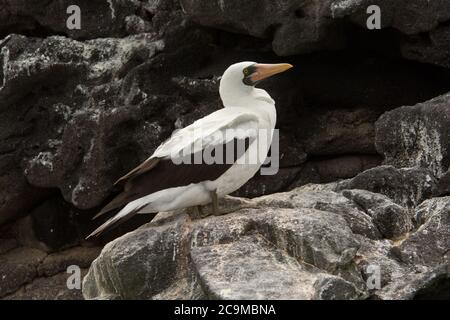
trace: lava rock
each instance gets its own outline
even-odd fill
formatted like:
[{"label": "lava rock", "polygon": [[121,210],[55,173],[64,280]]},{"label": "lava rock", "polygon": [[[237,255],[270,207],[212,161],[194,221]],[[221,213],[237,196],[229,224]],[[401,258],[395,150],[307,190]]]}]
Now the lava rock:
[{"label": "lava rock", "polygon": [[344,190],[342,194],[355,202],[373,219],[374,223],[383,236],[387,238],[398,238],[410,231],[413,227],[412,221],[408,211],[399,205],[392,202],[392,200],[385,196],[364,190]]},{"label": "lava rock", "polygon": [[[251,298],[266,299],[270,298],[337,299],[341,298],[360,299],[367,296],[365,285],[357,268],[353,261],[359,246],[344,216],[333,212],[311,208],[321,196],[305,205],[301,199],[310,199],[308,194],[299,195],[300,190],[290,194],[294,202],[288,202],[289,194],[280,194],[249,200],[229,197],[224,200],[228,204],[221,203],[221,208],[231,213],[227,215],[194,220],[184,213],[160,215],[155,221],[108,244],[93,264],[84,281],[84,296],[89,299],[116,298],[134,298],[138,299],[159,298],[218,298],[222,299]],[[336,203],[342,202],[341,213],[346,205],[352,207],[351,201],[337,194],[327,194],[329,198],[334,197]],[[366,214],[357,210],[353,203],[354,214]],[[280,274],[274,278],[273,272]],[[369,224],[371,218],[366,216]]]},{"label": "lava rock", "polygon": [[[448,226],[444,222],[449,215],[447,198],[438,198],[420,206],[426,220],[425,224],[416,231],[412,229],[411,219],[407,211],[384,196],[361,190],[348,190],[338,194],[340,183],[332,183],[325,185],[309,185],[287,192],[250,199],[228,197],[221,199],[219,204],[224,215],[200,219],[188,211],[161,213],[150,223],[109,243],[92,265],[84,281],[84,297],[88,299],[203,299],[366,299],[370,296],[376,299],[394,299],[427,297],[431,288],[438,287],[436,295],[445,295],[446,274],[438,266],[446,263],[445,252]],[[377,267],[379,271],[379,287],[368,286]],[[395,240],[382,239],[379,230],[402,237]],[[210,214],[212,209],[207,206],[203,211]],[[405,224],[397,223],[403,219]]]},{"label": "lava rock", "polygon": [[354,189],[360,189],[382,194],[388,197],[398,204],[408,209],[413,208],[428,198],[431,198],[436,188],[437,182],[430,170],[423,168],[404,168],[398,169],[391,166],[384,165],[367,170],[359,174],[355,177],[338,183],[337,190]]},{"label": "lava rock", "polygon": [[[332,157],[320,157],[316,158],[312,157],[298,168],[297,174],[292,181],[291,185],[287,186],[287,190],[291,190],[312,183],[327,183],[344,179],[352,178],[360,173],[377,166],[381,163],[380,157],[376,155],[357,155],[339,156]],[[280,192],[285,190],[276,190]]]},{"label": "lava rock", "polygon": [[[145,159],[174,129],[177,119],[170,115],[171,109],[165,106],[177,107],[181,110],[176,115],[188,114],[194,108],[188,97],[179,97],[172,94],[179,89],[174,85],[167,86],[174,74],[167,67],[168,64],[178,72],[184,72],[176,64],[195,69],[195,62],[203,58],[198,53],[195,61],[188,54],[202,46],[207,35],[196,30],[183,29],[187,44],[176,63],[166,61],[162,52],[168,46],[173,46],[172,41],[177,41],[181,30],[174,31],[162,39],[153,34],[144,34],[118,39],[98,39],[81,42],[58,36],[41,39],[13,35],[1,50],[3,67],[0,91],[0,107],[5,116],[0,121],[0,127],[5,128],[0,137],[0,149],[2,153],[0,164],[2,186],[11,185],[15,188],[1,188],[0,222],[9,221],[28,211],[45,197],[42,192],[58,188],[66,201],[84,210],[99,206],[110,194],[113,183],[117,178]],[[211,112],[212,105],[205,104],[203,114]],[[159,68],[164,69],[165,79],[161,78]],[[187,65],[183,59],[189,59],[192,64]]]},{"label": "lava rock", "polygon": [[46,256],[46,253],[36,249],[26,248],[16,248],[0,256],[0,298],[19,289],[23,285],[34,279],[37,275],[37,268]]},{"label": "lava rock", "polygon": [[376,298],[386,300],[448,300],[449,296],[448,290],[450,281],[450,267],[447,263],[434,268],[426,269],[419,272],[416,270],[405,274],[396,281],[392,282],[374,295]]},{"label": "lava rock", "polygon": [[263,175],[259,172],[250,180],[243,186],[238,190],[231,195],[243,197],[252,198],[283,191],[287,189],[291,185],[298,175],[302,168],[296,167],[290,168],[280,168],[275,175]]},{"label": "lava rock", "polygon": [[450,195],[450,170],[448,170],[439,180],[436,193],[436,196],[441,196]]},{"label": "lava rock", "polygon": [[345,298],[350,299],[357,299],[362,295],[355,286],[339,277],[328,275],[291,257],[285,252],[272,248],[272,244],[260,237],[253,237],[249,236],[232,243],[225,243],[192,249],[191,256],[200,276],[200,280],[207,296],[213,299],[297,299],[308,300],[312,299],[333,300]]},{"label": "lava rock", "polygon": [[236,0],[228,1],[184,0],[180,2],[188,17],[194,21],[205,26],[220,28],[225,30],[242,33],[261,38],[269,38],[272,42],[272,48],[279,55],[283,56],[307,52],[321,48],[337,48],[343,46],[343,37],[330,18],[330,0],[315,2],[309,1],[301,3],[294,1],[279,2],[267,1],[248,1],[244,2]]},{"label": "lava rock", "polygon": [[420,36],[420,35],[405,39],[401,43],[401,52],[404,57],[412,60],[416,60],[421,62],[435,64],[446,68],[450,68],[450,58],[445,53],[449,51],[450,27],[445,25],[438,25],[437,27],[429,32],[427,37]]},{"label": "lava rock", "polygon": [[305,186],[291,191],[274,195],[270,195],[254,199],[253,200],[256,205],[263,207],[286,208],[294,208],[298,207],[305,208],[310,208],[334,213],[344,218],[353,233],[363,235],[371,239],[379,239],[381,236],[371,217],[361,210],[359,206],[354,201],[350,200],[338,193],[331,190],[309,190],[310,186]]},{"label": "lava rock", "polygon": [[365,238],[358,236],[358,240],[361,245],[360,249],[357,254],[358,267],[366,283],[371,283],[371,287],[368,289],[372,296],[375,295],[393,283],[397,283],[404,276],[411,271],[409,266],[405,266],[397,257],[395,254],[396,243],[390,240],[374,240]]},{"label": "lava rock", "polygon": [[[32,281],[13,293],[2,298],[5,300],[83,300],[81,289],[73,288],[75,289],[67,289],[67,282],[70,274],[64,272],[48,277],[42,277],[36,278]],[[83,277],[87,274],[88,269],[80,269],[80,276]]]},{"label": "lava rock", "polygon": [[[75,39],[88,39],[112,37],[123,37],[131,34],[147,32],[164,32],[170,20],[175,21],[181,14],[181,9],[177,1],[156,1],[151,2],[127,0],[112,0],[96,2],[86,0],[72,1],[64,0],[57,3],[41,0],[35,1],[31,4],[21,1],[2,0],[0,4],[3,9],[0,15],[0,35],[14,32],[32,36],[43,37],[59,34]],[[81,29],[69,29],[65,23],[74,12],[68,10],[69,6],[76,4],[80,10]]]},{"label": "lava rock", "polygon": [[445,173],[450,165],[450,110],[449,106],[450,100],[450,94],[446,94],[429,101],[412,106],[402,107],[388,112],[381,116],[376,123],[376,146],[379,153],[384,155],[385,159],[384,163],[398,167],[412,167],[417,166],[430,169],[435,176],[439,178]]},{"label": "lava rock", "polygon": [[[403,260],[414,264],[428,266],[436,266],[443,263],[447,263],[450,259],[450,254],[449,250],[450,246],[450,197],[443,197],[425,204],[418,209],[419,217],[423,217],[425,223],[413,234],[400,245],[401,256]],[[428,213],[420,214],[424,207],[428,205]]]},{"label": "lava rock", "polygon": [[3,239],[3,237],[0,242],[0,255],[2,255],[9,251],[18,247],[19,245],[18,241],[15,239],[11,238],[7,238]]},{"label": "lava rock", "polygon": [[450,197],[442,197],[436,198],[429,199],[423,202],[415,208],[415,213],[414,217],[417,224],[419,226],[423,225],[430,217],[433,213],[443,210],[447,206],[450,201]]},{"label": "lava rock", "polygon": [[393,27],[405,34],[409,35],[422,33],[433,29],[442,21],[450,19],[450,5],[444,1],[438,1],[432,4],[428,4],[420,0],[402,0],[398,1],[384,0],[335,0],[331,5],[334,18],[340,18],[350,16],[352,20],[365,27],[367,19],[367,8],[371,5],[376,5],[380,7],[382,14],[383,27]]},{"label": "lava rock", "polygon": [[302,126],[298,130],[298,134],[301,136],[304,143],[305,152],[310,155],[321,156],[337,155],[342,154],[346,155],[351,154],[376,154],[374,143],[375,132],[374,123],[379,116],[380,110],[369,110],[365,108],[360,108],[353,110],[347,110],[337,109],[311,114]]},{"label": "lava rock", "polygon": [[[187,274],[189,269],[189,260],[187,256],[188,236],[188,220],[186,216],[180,216],[154,227],[148,228],[143,227],[118,239],[106,245],[98,258],[94,261],[88,274],[83,280],[83,295],[87,298],[104,298],[104,294],[127,299],[149,299],[157,296],[161,299],[168,298],[191,299],[203,297],[201,290],[194,274]],[[109,270],[116,270],[112,274]]]},{"label": "lava rock", "polygon": [[[28,183],[22,172],[19,170],[14,170],[10,171],[9,168],[4,171],[0,168],[0,185],[5,187],[0,190],[0,225],[3,225],[16,219],[24,215],[28,210],[36,205],[48,196],[49,191],[41,188],[34,187]],[[15,157],[12,157],[12,159],[7,161],[11,164],[13,163],[9,161],[15,161]]]},{"label": "lava rock", "polygon": [[49,277],[57,274],[62,272],[66,273],[68,267],[73,265],[77,266],[81,269],[85,269],[89,267],[94,259],[100,254],[101,248],[99,247],[86,247],[78,246],[66,250],[51,254],[45,257],[37,269],[38,275],[40,277]]},{"label": "lava rock", "polygon": [[450,20],[450,6],[448,2],[444,1],[436,1],[432,3],[428,3],[420,0],[401,0],[397,1],[385,0],[335,0],[331,5],[332,16],[337,19],[347,19],[365,28],[368,19],[367,8],[372,5],[376,5],[380,7],[381,13],[381,27],[384,29],[392,28],[398,30],[401,34],[400,48],[402,55],[406,58],[428,63],[432,63],[446,67],[450,67],[450,61],[445,52],[448,52],[449,44],[450,28],[442,22]]},{"label": "lava rock", "polygon": [[71,290],[67,288],[67,280],[70,275],[66,272],[69,266],[74,265],[80,268],[82,277],[86,274],[86,270],[101,251],[99,247],[75,247],[67,250],[52,254],[48,254],[45,252],[37,249],[25,247],[19,247],[17,245],[0,254],[0,299],[82,299],[81,290]]}]

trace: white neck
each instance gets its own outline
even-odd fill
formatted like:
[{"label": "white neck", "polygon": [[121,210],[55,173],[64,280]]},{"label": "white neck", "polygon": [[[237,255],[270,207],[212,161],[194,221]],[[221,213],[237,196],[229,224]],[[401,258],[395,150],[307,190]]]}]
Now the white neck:
[{"label": "white neck", "polygon": [[219,90],[222,101],[225,108],[230,108],[237,107],[246,108],[255,112],[265,118],[270,122],[272,128],[275,126],[276,118],[275,102],[265,90],[253,87],[254,86],[239,86],[222,83]]},{"label": "white neck", "polygon": [[227,82],[222,81],[220,85],[219,91],[221,99],[223,103],[224,107],[251,107],[259,101],[265,101],[272,104],[276,104],[275,103],[268,93],[264,90],[250,86],[238,84]]},{"label": "white neck", "polygon": [[219,91],[221,99],[223,103],[224,107],[241,107],[249,103],[248,99],[253,96],[254,87],[241,84],[235,84],[235,82],[227,81],[221,81]]}]

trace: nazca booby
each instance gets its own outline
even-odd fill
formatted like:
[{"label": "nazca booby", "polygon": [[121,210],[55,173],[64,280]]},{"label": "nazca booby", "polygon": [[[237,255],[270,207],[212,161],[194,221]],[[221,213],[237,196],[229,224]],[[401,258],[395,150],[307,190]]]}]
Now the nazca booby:
[{"label": "nazca booby", "polygon": [[[190,125],[174,133],[167,141],[163,142],[149,158],[115,183],[123,186],[123,191],[108,204],[103,209],[95,218],[108,212],[119,209],[121,210],[87,237],[97,235],[107,229],[127,220],[138,213],[156,214],[161,211],[170,211],[190,207],[198,207],[212,203],[214,212],[218,212],[217,199],[236,191],[255,175],[266,159],[271,143],[276,121],[275,102],[266,91],[255,87],[257,83],[269,77],[292,68],[291,64],[260,64],[253,62],[242,62],[231,65],[224,73],[220,81],[219,93],[224,107],[196,121]],[[217,158],[212,162],[201,161],[207,150]],[[268,132],[268,139],[261,139],[260,131]],[[194,160],[200,155],[200,163]],[[227,157],[232,149],[232,158]],[[254,158],[255,154],[263,156]]]}]

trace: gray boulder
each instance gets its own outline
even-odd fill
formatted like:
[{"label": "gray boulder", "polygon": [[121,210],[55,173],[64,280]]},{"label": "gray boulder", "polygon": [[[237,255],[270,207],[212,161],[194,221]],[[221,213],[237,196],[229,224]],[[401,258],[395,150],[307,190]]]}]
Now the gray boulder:
[{"label": "gray boulder", "polygon": [[378,193],[386,196],[396,203],[408,209],[412,209],[425,200],[432,197],[436,189],[437,181],[430,170],[423,168],[402,168],[398,169],[392,166],[384,165],[367,170],[359,174],[355,177],[351,179],[342,181],[338,183],[337,190],[354,189],[358,189],[370,191],[374,193]]},{"label": "gray boulder", "polygon": [[[418,216],[419,221],[426,221],[418,229],[415,233],[414,233],[401,244],[399,248],[401,252],[402,260],[414,264],[428,266],[435,266],[444,263],[448,263],[450,259],[450,197],[434,199],[421,205],[418,209]],[[428,207],[427,213],[423,213],[424,207]]]},{"label": "gray boulder", "polygon": [[392,200],[385,196],[364,190],[343,190],[343,195],[357,203],[373,220],[374,223],[383,236],[387,238],[398,238],[410,231],[413,227],[412,220],[407,210],[399,205],[392,202]]},{"label": "gray boulder", "polygon": [[335,0],[331,5],[332,14],[334,18],[345,18],[365,28],[368,16],[367,9],[370,5],[378,5],[381,10],[381,28],[393,28],[399,31],[402,35],[400,43],[401,53],[405,58],[439,65],[449,67],[450,63],[449,57],[444,53],[449,51],[449,43],[450,29],[444,22],[450,20],[450,6],[448,2],[444,0],[429,2],[417,0]]},{"label": "gray boulder", "polygon": [[441,196],[450,195],[450,170],[448,170],[439,180],[436,193],[437,196]]}]

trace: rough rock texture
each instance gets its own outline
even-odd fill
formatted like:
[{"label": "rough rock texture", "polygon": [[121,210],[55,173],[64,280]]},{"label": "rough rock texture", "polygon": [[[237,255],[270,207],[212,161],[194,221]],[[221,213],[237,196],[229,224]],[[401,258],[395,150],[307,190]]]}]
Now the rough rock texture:
[{"label": "rough rock texture", "polygon": [[42,251],[36,249],[25,247],[14,247],[1,254],[0,259],[0,298],[13,299],[81,299],[80,290],[70,290],[67,286],[67,280],[70,275],[66,271],[68,266],[75,265],[82,269],[86,269],[99,253],[99,248],[75,247],[71,249],[57,253],[49,255]]},{"label": "rough rock texture", "polygon": [[108,244],[94,263],[84,282],[84,295],[88,298],[102,298],[114,295],[118,298],[136,298],[140,299],[176,297],[184,299],[201,298],[280,299],[311,299],[319,297],[331,297],[325,292],[329,281],[346,288],[334,298],[345,297],[353,299],[365,296],[362,279],[352,261],[359,246],[344,218],[334,213],[317,209],[297,208],[267,207],[248,201],[239,205],[250,207],[255,206],[259,209],[248,208],[222,217],[214,217],[192,221],[187,214],[182,213],[158,220],[151,225],[147,225]]},{"label": "rough rock texture", "polygon": [[436,195],[439,196],[450,195],[450,171],[448,171],[440,178],[436,192]]},{"label": "rough rock texture", "polygon": [[[12,33],[1,42],[0,105],[2,116],[0,123],[0,182],[2,186],[14,186],[0,192],[0,223],[5,223],[25,214],[48,196],[48,191],[58,189],[66,201],[83,210],[101,206],[110,194],[113,181],[149,155],[172,131],[220,107],[217,94],[218,78],[227,66],[238,59],[279,61],[278,57],[266,52],[264,43],[234,35],[202,29],[190,20],[230,19],[239,24],[243,14],[254,20],[240,24],[253,30],[250,34],[259,37],[268,26],[282,24],[275,32],[277,39],[287,39],[287,35],[297,35],[283,45],[304,46],[317,51],[312,42],[323,42],[325,38],[337,39],[327,27],[333,21],[330,9],[331,1],[297,3],[290,1],[263,6],[253,1],[246,2],[239,11],[234,10],[236,2],[219,2],[181,1],[170,0],[151,2],[123,0],[100,3],[80,2],[83,16],[83,29],[63,32],[66,13],[58,11],[66,5],[40,2],[28,7],[24,2],[4,1],[0,29],[5,34]],[[282,167],[275,183],[260,179],[245,187],[239,194],[252,197],[281,191],[310,182],[326,182],[353,177],[360,172],[378,165],[381,160],[375,150],[375,121],[385,111],[398,106],[428,99],[448,90],[448,82],[438,69],[429,71],[418,65],[405,65],[382,56],[366,57],[350,46],[348,52],[291,57],[299,66],[299,71],[266,85],[278,103],[281,146]],[[261,16],[245,14],[255,9],[261,11]],[[309,30],[320,30],[317,40],[311,40],[315,33]],[[272,6],[283,6],[274,16]],[[93,11],[97,12],[94,26],[91,20]],[[221,13],[210,15],[215,10]]]},{"label": "rough rock texture", "polygon": [[[67,289],[67,280],[70,275],[64,272],[52,276],[35,278],[31,283],[25,285],[12,294],[3,297],[4,300],[82,300],[83,298],[81,290],[77,289]],[[85,269],[81,269],[80,275],[85,276],[88,270],[84,268]]]},{"label": "rough rock texture", "polygon": [[378,151],[385,156],[384,163],[400,167],[412,167],[416,166],[430,169],[436,177],[440,177],[446,172],[450,165],[450,94],[446,94],[421,104],[405,107],[395,109],[382,115],[376,124],[376,146]]},{"label": "rough rock texture", "polygon": [[[31,4],[26,1],[2,0],[0,4],[2,8],[0,15],[0,34],[19,33],[42,37],[55,34],[64,35],[76,39],[88,39],[110,37],[122,37],[130,34],[148,32],[160,32],[167,22],[167,16],[178,14],[173,8],[177,6],[175,1],[151,1],[117,0],[93,1],[83,0],[74,2],[66,0],[56,2],[43,0],[37,0]],[[65,22],[69,15],[65,13],[67,8],[75,3],[81,10],[81,29],[68,29]]]},{"label": "rough rock texture", "polygon": [[347,24],[355,24],[365,28],[368,19],[367,8],[371,5],[378,5],[381,10],[381,25],[383,29],[393,28],[400,34],[401,52],[405,58],[450,67],[450,60],[446,53],[449,49],[448,43],[450,29],[446,23],[450,20],[450,5],[444,0],[430,2],[419,0],[348,0],[298,1],[294,0],[278,2],[268,1],[247,1],[243,3],[235,1],[182,0],[183,8],[193,20],[205,25],[268,39],[272,42],[272,49],[279,55],[289,55],[314,51],[322,49],[334,49],[344,47],[349,40],[345,28]]},{"label": "rough rock texture", "polygon": [[[12,104],[28,94],[25,90],[16,91],[18,86],[37,87],[38,82],[31,86],[26,79],[41,80],[46,77],[54,78],[59,69],[60,77],[64,77],[64,82],[59,82],[59,90],[64,90],[66,101],[48,101],[46,96],[42,101],[32,101],[36,117],[50,119],[54,117],[52,132],[46,131],[45,141],[40,140],[38,136],[28,143],[38,145],[39,152],[25,161],[25,175],[30,183],[39,187],[52,188],[58,187],[66,200],[84,209],[97,205],[107,194],[105,178],[101,171],[88,172],[98,167],[96,163],[106,162],[105,154],[99,154],[106,144],[111,143],[107,133],[111,131],[111,126],[118,126],[125,121],[130,121],[133,116],[131,112],[125,113],[114,109],[114,102],[112,92],[115,88],[103,85],[95,86],[93,95],[99,99],[94,102],[88,93],[89,89],[86,85],[75,83],[79,81],[95,82],[98,77],[116,78],[120,68],[140,50],[143,59],[149,59],[162,49],[162,43],[152,41],[150,37],[144,35],[122,40],[92,40],[105,42],[101,45],[93,43],[81,43],[63,38],[53,37],[38,42],[34,48],[30,46],[27,39],[19,36],[13,38],[3,50],[8,63],[4,76],[5,84],[1,90],[0,98],[8,104]],[[137,89],[127,92],[131,99],[137,95],[141,101],[146,98],[146,94]],[[147,128],[154,128],[158,132],[159,122],[149,122],[144,120],[141,124]],[[137,100],[133,111],[138,113],[145,104]],[[77,168],[75,164],[83,160],[83,167]],[[79,72],[84,73],[84,81],[79,78]],[[84,179],[75,177],[78,170]],[[89,190],[89,198],[86,193],[79,192],[85,189]],[[160,138],[153,129],[153,137]],[[68,91],[66,85],[73,90]],[[51,89],[58,90],[58,86]],[[79,60],[79,64],[73,61]],[[72,79],[76,75],[77,79]]]},{"label": "rough rock texture", "polygon": [[411,263],[424,265],[428,266],[443,263],[448,263],[450,259],[450,231],[449,227],[450,221],[450,197],[443,197],[443,198],[428,200],[429,202],[421,205],[418,210],[418,214],[424,210],[424,206],[429,206],[428,213],[424,216],[422,213],[421,218],[424,222],[417,231],[401,244],[402,259]]},{"label": "rough rock texture", "polygon": [[[435,243],[444,239],[448,224],[436,225],[437,220],[448,214],[448,208],[432,211],[428,220],[418,231],[408,234],[412,228],[411,219],[406,210],[384,196],[360,190],[347,190],[341,194],[333,191],[337,184],[324,185],[310,185],[288,192],[251,199],[227,197],[221,204],[227,215],[197,219],[185,212],[160,214],[156,220],[109,243],[92,265],[84,281],[83,297],[90,299],[163,299],[167,298],[194,299],[202,298],[229,299],[364,299],[370,296],[381,299],[409,299],[422,295],[427,298],[427,290],[446,281],[441,272],[436,276],[436,268],[446,263],[445,259],[428,259],[427,263],[413,264],[405,259],[412,251],[422,258],[442,256],[441,248],[449,247],[448,243]],[[367,287],[370,275],[368,266],[379,266],[381,274],[381,288]],[[430,238],[422,239],[422,228],[428,229]],[[381,238],[401,235],[401,240],[393,241]],[[442,290],[433,292],[438,296],[446,293]],[[448,199],[442,198],[442,202],[448,206]],[[404,292],[396,292],[400,286]]]},{"label": "rough rock texture", "polygon": [[[161,40],[152,34],[143,34],[120,39],[109,38],[81,42],[57,36],[40,39],[28,38],[14,34],[1,51],[3,63],[0,92],[0,111],[7,116],[0,121],[2,146],[1,170],[7,175],[1,177],[5,185],[13,180],[19,181],[11,192],[6,192],[0,205],[0,221],[6,221],[35,205],[42,198],[41,189],[58,188],[66,201],[79,208],[86,209],[92,208],[102,203],[108,195],[118,172],[123,173],[148,155],[146,150],[152,150],[174,130],[175,119],[155,117],[156,112],[174,112],[177,108],[186,113],[192,106],[188,101],[169,96],[167,92],[177,88],[161,86],[162,82],[170,82],[170,72],[165,73],[165,81],[141,77],[156,72],[149,61],[158,60],[158,53],[170,44],[171,39]],[[165,69],[164,62],[152,61],[161,68]],[[202,41],[198,39],[192,45],[199,45]],[[40,188],[36,192],[29,184]],[[174,109],[162,108],[169,105]]]},{"label": "rough rock texture", "polygon": [[349,189],[361,189],[385,195],[392,199],[395,203],[412,209],[426,199],[432,196],[436,188],[437,180],[429,169],[421,168],[403,168],[399,169],[386,165],[370,169],[359,174],[354,178],[340,182],[338,186],[338,190]]},{"label": "rough rock texture", "polygon": [[342,45],[342,38],[340,33],[332,27],[332,21],[330,17],[330,0],[320,1],[307,1],[303,2],[293,1],[276,2],[272,1],[248,1],[244,3],[238,0],[228,1],[181,0],[183,8],[193,20],[203,25],[218,27],[226,30],[243,33],[257,37],[271,37],[273,50],[280,55],[286,55],[309,52],[319,49],[336,48]]},{"label": "rough rock texture", "polygon": [[[450,153],[450,71],[450,5],[446,0],[286,0],[282,1],[136,0],[75,1],[81,10],[81,30],[66,29],[68,1],[26,1],[0,0],[0,269],[0,297],[8,299],[81,299],[81,291],[67,291],[65,269],[69,263],[81,264],[83,275],[99,251],[84,249],[84,237],[101,222],[90,219],[114,194],[113,182],[151,154],[170,133],[221,107],[218,90],[221,74],[231,64],[238,61],[291,62],[295,69],[261,84],[277,102],[277,125],[280,130],[280,170],[276,176],[256,176],[233,195],[255,199],[233,199],[235,205],[246,205],[227,216],[195,220],[182,213],[157,216],[159,220],[108,245],[87,276],[85,296],[108,298],[208,298],[401,299],[448,298],[448,212]],[[97,241],[100,246],[149,221],[141,215]],[[380,5],[383,31],[367,31],[367,5]],[[381,267],[381,289],[371,289],[366,286],[372,265]]]},{"label": "rough rock texture", "polygon": [[343,195],[354,201],[371,217],[383,236],[387,238],[397,238],[405,234],[411,230],[413,226],[411,217],[409,216],[408,211],[399,205],[392,202],[388,197],[363,190],[344,190]]}]

